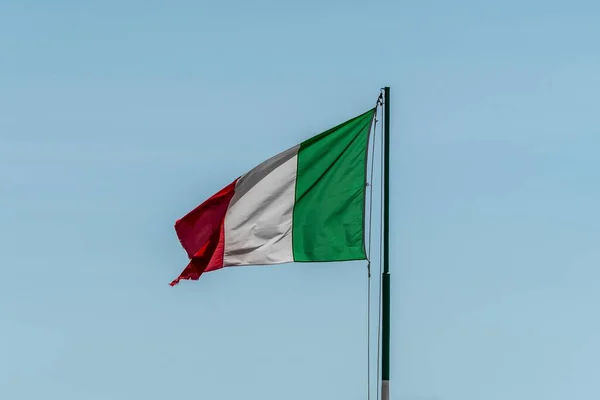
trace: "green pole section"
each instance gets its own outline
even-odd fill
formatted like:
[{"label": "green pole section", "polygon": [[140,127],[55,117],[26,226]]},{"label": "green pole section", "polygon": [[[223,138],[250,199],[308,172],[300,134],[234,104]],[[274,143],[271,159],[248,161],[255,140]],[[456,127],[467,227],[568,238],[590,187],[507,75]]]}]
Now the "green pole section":
[{"label": "green pole section", "polygon": [[389,192],[390,186],[389,182],[390,148],[390,87],[385,87],[384,92],[385,96],[384,103],[384,190],[383,206],[384,208],[383,223],[383,265],[382,288],[382,381],[384,381],[383,388],[388,393],[382,393],[384,399],[388,398],[389,394],[390,360],[390,283],[389,260]]}]

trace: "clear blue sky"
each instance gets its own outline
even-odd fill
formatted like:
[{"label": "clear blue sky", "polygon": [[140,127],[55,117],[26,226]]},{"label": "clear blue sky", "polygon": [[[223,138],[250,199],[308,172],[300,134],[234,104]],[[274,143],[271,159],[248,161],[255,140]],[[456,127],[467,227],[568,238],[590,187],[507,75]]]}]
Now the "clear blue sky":
[{"label": "clear blue sky", "polygon": [[600,398],[600,268],[600,158],[600,4],[596,1],[392,1],[375,3],[340,1],[75,1],[5,0],[0,5],[0,398],[13,400],[248,399],[272,400],[364,399],[366,394],[366,283],[364,263],[241,268],[218,271],[171,289],[168,285],[187,261],[172,228],[174,221],[232,179],[268,157],[371,107],[382,85],[393,87],[392,230],[392,400],[567,400]]}]

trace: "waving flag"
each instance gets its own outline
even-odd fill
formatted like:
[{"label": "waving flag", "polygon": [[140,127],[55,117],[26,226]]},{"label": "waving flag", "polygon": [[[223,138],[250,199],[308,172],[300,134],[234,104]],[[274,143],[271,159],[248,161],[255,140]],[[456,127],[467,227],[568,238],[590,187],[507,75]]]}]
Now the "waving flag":
[{"label": "waving flag", "polygon": [[182,279],[197,280],[202,273],[232,266],[281,264],[291,262],[321,262],[365,259],[365,192],[368,142],[375,109],[371,110],[307,140],[265,161],[228,185],[176,222],[175,229],[179,239],[189,258],[190,262],[178,278],[171,283],[173,287]]}]

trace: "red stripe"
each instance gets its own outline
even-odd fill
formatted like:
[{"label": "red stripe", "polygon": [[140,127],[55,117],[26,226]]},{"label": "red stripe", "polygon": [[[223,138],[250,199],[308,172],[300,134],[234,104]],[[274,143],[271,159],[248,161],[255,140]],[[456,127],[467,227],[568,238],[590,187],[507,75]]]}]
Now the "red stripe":
[{"label": "red stripe", "polygon": [[223,267],[224,243],[224,226],[225,216],[230,202],[235,192],[236,180],[215,194],[175,223],[175,229],[180,242],[190,258],[190,262],[178,278],[171,283],[172,287],[184,279],[198,280],[203,272],[212,271]]}]

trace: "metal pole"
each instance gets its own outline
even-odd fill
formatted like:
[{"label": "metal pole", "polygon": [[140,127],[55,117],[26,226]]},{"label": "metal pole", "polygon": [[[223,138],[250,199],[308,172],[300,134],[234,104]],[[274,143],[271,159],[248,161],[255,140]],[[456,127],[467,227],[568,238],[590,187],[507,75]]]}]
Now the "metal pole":
[{"label": "metal pole", "polygon": [[390,149],[390,87],[384,87],[384,94],[384,178],[384,188],[383,205],[384,209],[383,218],[383,265],[382,288],[382,374],[381,400],[389,400],[390,359],[390,283],[389,260],[389,191],[390,187],[389,183]]}]

